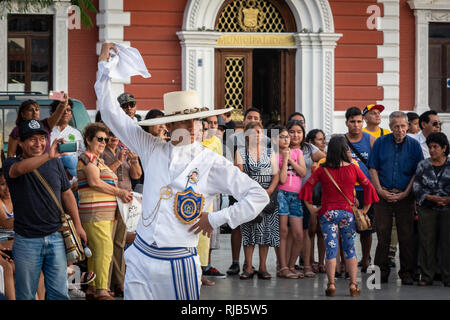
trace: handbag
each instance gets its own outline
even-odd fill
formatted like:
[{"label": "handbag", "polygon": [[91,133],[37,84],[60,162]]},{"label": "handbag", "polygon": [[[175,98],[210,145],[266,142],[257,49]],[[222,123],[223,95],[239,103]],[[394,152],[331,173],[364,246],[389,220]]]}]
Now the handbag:
[{"label": "handbag", "polygon": [[75,262],[83,261],[86,258],[81,240],[78,235],[72,219],[70,215],[65,213],[60,202],[56,196],[53,190],[49,185],[45,179],[39,172],[36,168],[33,172],[50,195],[59,209],[61,215],[61,219],[62,227],[57,231],[61,231],[64,240],[66,251],[66,258],[68,261]]},{"label": "handbag", "polygon": [[338,190],[344,197],[352,208],[354,214],[356,226],[358,231],[364,231],[370,228],[371,227],[371,223],[369,218],[366,213],[362,210],[357,208],[357,206],[348,199],[348,198],[343,192],[326,168],[324,167],[325,172]]}]

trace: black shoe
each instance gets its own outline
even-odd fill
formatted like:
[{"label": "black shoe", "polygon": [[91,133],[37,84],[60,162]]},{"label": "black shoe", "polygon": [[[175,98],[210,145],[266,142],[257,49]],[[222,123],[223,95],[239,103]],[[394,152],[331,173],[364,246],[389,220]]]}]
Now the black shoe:
[{"label": "black shoe", "polygon": [[346,272],[345,275],[345,279],[348,280],[350,279],[350,276],[348,272]]},{"label": "black shoe", "polygon": [[240,270],[240,268],[239,264],[235,263],[233,263],[229,268],[226,273],[229,275],[235,275],[239,274]]},{"label": "black shoe", "polygon": [[341,272],[335,272],[335,279],[341,278],[342,276]]},{"label": "black shoe", "polygon": [[392,268],[396,268],[395,258],[394,260],[394,258],[389,258],[388,263],[389,267]]},{"label": "black shoe", "polygon": [[401,280],[402,285],[413,285],[414,283],[413,279],[411,278],[413,277],[406,277]]}]

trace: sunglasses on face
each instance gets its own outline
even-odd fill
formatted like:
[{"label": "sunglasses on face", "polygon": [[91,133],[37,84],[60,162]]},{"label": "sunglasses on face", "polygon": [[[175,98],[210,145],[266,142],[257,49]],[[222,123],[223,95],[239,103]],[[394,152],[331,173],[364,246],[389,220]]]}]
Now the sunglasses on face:
[{"label": "sunglasses on face", "polygon": [[126,103],[122,105],[121,106],[122,109],[127,109],[128,107],[133,108],[134,108],[136,104],[134,103],[136,102],[128,102],[130,103]]},{"label": "sunglasses on face", "polygon": [[108,143],[110,139],[106,137],[97,137],[99,136],[96,137],[98,142],[102,143],[104,141],[106,143]]},{"label": "sunglasses on face", "polygon": [[442,126],[442,122],[434,121],[432,124],[433,127],[441,127]]}]

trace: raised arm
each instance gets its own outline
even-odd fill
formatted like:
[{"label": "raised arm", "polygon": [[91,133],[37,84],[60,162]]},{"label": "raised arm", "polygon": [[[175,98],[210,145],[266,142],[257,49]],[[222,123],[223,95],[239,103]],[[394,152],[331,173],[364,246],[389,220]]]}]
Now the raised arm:
[{"label": "raised arm", "polygon": [[110,50],[114,50],[118,53],[118,49],[112,44],[105,43],[102,47],[101,53],[99,57],[97,82],[95,84],[95,89],[98,101],[98,109],[101,113],[102,119],[105,123],[124,144],[134,152],[138,154],[144,161],[148,152],[152,152],[155,144],[159,142],[158,139],[153,137],[147,133],[128,116],[123,111],[120,107],[115,95],[112,90],[110,73],[112,69],[116,68],[116,63],[113,63],[109,60],[116,59],[120,59],[120,54],[111,59],[110,54]]}]

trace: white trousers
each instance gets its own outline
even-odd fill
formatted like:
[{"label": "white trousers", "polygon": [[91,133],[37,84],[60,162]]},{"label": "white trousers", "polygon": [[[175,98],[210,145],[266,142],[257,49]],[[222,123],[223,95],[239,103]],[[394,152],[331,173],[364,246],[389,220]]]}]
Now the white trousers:
[{"label": "white trousers", "polygon": [[[132,244],[125,252],[124,256],[126,268],[124,287],[124,300],[165,300],[192,299],[188,288],[185,289],[183,284],[180,289],[180,282],[189,278],[185,274],[183,280],[174,276],[174,267],[171,261],[167,260],[156,259],[148,256],[143,253]],[[192,285],[197,286],[198,294],[199,299],[202,272],[198,254],[189,259],[194,259],[195,270],[196,274],[196,281],[191,281]]]}]

